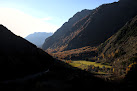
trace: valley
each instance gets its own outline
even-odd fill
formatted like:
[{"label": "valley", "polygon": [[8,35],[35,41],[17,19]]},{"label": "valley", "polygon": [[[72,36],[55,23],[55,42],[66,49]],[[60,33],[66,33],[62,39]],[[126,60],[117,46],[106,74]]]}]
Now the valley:
[{"label": "valley", "polygon": [[74,67],[80,68],[81,69],[95,74],[96,75],[108,75],[113,74],[113,70],[112,66],[107,65],[100,63],[87,61],[85,60],[76,60],[78,61],[73,61],[70,63],[69,64]]},{"label": "valley", "polygon": [[[132,57],[136,57],[137,50],[136,49],[137,40],[136,35],[136,22],[137,8],[134,2],[136,2],[135,0],[131,1],[131,2],[128,0],[124,1],[115,2],[110,4],[104,4],[95,9],[92,10],[91,13],[78,21],[74,23],[75,22],[67,21],[72,23],[68,32],[63,32],[65,33],[58,35],[61,37],[57,37],[59,32],[65,30],[63,31],[67,31],[63,27],[67,26],[68,22],[58,30],[52,36],[45,40],[45,42],[43,45],[43,49],[55,58],[64,62],[68,63],[74,67],[77,67],[83,70],[89,71],[89,70],[93,71],[93,72],[97,71],[99,73],[103,72],[112,74],[114,78],[118,77],[117,78],[125,76],[128,72],[128,66],[134,62],[137,59],[134,59],[134,61],[131,61]],[[106,64],[111,67],[111,69],[107,71],[107,66],[102,72],[100,68],[101,67],[96,67],[96,64]],[[72,16],[71,20],[75,18],[78,13],[73,17]],[[86,10],[79,12],[82,14],[84,11],[87,12]],[[92,68],[99,69],[94,71],[92,69]],[[48,47],[48,46],[50,42],[50,47]],[[84,60],[85,61],[80,61],[80,60]],[[128,3],[130,3],[129,7]]]},{"label": "valley", "polygon": [[[110,91],[118,91],[135,90],[136,86],[137,78],[136,80],[137,72],[137,0],[118,0],[120,1],[101,5],[101,6],[91,10],[85,9],[77,13],[60,27],[54,34],[50,34],[44,35],[45,36],[49,35],[45,40],[43,45],[40,43],[40,48],[36,45],[21,37],[16,35],[3,25],[0,24],[0,73],[1,71],[0,80],[0,91],[11,91],[9,90],[18,91],[61,91],[82,90],[86,91],[95,89],[97,91],[103,91],[101,90]],[[34,37],[31,39],[38,40],[35,42],[40,42],[43,38],[43,32],[42,35],[40,33],[40,37],[36,37],[32,34]]]}]

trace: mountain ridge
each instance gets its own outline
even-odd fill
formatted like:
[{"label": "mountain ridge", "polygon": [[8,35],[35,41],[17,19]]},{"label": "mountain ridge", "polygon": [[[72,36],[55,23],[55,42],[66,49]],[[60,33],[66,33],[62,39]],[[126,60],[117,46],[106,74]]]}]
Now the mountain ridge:
[{"label": "mountain ridge", "polygon": [[0,43],[1,41],[0,48],[0,68],[1,76],[0,81],[5,80],[11,80],[15,79],[29,75],[41,72],[47,70],[51,64],[51,63],[54,59],[48,54],[42,50],[38,48],[33,44],[19,36],[17,36],[14,34],[12,32],[2,25],[0,25]]},{"label": "mountain ridge", "polygon": [[44,43],[42,47],[42,49],[45,49],[43,50],[47,49],[47,48],[52,46],[53,48],[56,47],[56,44],[52,44],[55,42],[53,41],[58,41],[57,45],[58,44],[59,46],[61,42],[62,42],[64,41],[59,39],[63,38],[69,34],[71,34],[68,32],[73,30],[71,29],[73,25],[74,24],[80,20],[81,19],[85,17],[90,14],[91,11],[92,13],[92,10],[85,10],[87,9],[83,10],[80,12],[76,13],[73,17],[69,19],[69,21],[64,23],[53,35],[45,40],[45,43],[47,40],[48,44],[46,44]]},{"label": "mountain ridge", "polygon": [[[121,73],[125,72],[124,74],[129,71],[127,70],[129,65],[135,62],[136,62],[137,54],[137,46],[136,48],[137,42],[137,14],[136,16],[126,23],[117,33],[113,35],[107,40],[98,47],[99,57],[101,58],[100,61],[104,62],[111,63],[115,69],[115,73],[118,75],[121,75]],[[101,57],[102,53],[104,56],[104,58]]]},{"label": "mountain ridge", "polygon": [[[69,32],[62,34],[60,32],[60,37],[54,36],[54,35],[47,39],[44,44],[42,48],[45,50],[52,50],[52,52],[63,51],[78,48],[86,46],[96,46],[103,42],[112,35],[117,32],[117,30],[121,28],[125,23],[136,15],[137,9],[136,1],[134,0],[132,1],[134,2],[130,1],[129,0],[130,4],[129,6],[128,3],[115,2],[110,4],[105,4],[100,6],[92,11],[89,15],[85,17],[81,20],[80,20],[74,24],[72,24],[76,26],[73,26],[71,31],[69,30],[67,30]],[[58,41],[53,39],[53,38],[57,38],[58,40]],[[58,33],[59,33],[60,30],[59,30],[55,32]],[[79,26],[77,28],[77,25],[81,25]],[[63,26],[65,27],[64,24]],[[64,29],[65,30],[66,32],[66,29]],[[112,23],[109,23],[110,22]]]}]

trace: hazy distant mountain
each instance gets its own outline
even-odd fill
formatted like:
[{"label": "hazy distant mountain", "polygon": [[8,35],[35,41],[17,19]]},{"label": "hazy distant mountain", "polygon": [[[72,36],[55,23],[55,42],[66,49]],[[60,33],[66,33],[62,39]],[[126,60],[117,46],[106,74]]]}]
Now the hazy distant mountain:
[{"label": "hazy distant mountain", "polygon": [[[49,50],[53,52],[67,50],[78,48],[86,46],[96,46],[103,42],[108,38],[115,33],[129,20],[134,17],[137,13],[137,0],[129,0],[125,1],[123,0],[123,1],[107,4],[102,5],[94,10],[90,11],[90,14],[86,14],[89,15],[85,17],[82,19],[76,21],[78,22],[71,24],[74,25],[69,28],[65,27],[69,24],[67,23],[66,23],[50,37],[46,39],[45,44],[44,42],[43,49],[45,50]],[[75,15],[79,16],[79,12]],[[74,19],[77,17],[74,17],[70,19]],[[83,12],[82,10],[81,15]],[[69,20],[68,22],[70,22]]]},{"label": "hazy distant mountain", "polygon": [[37,46],[37,47],[41,47],[43,44],[46,38],[47,38],[53,34],[53,33],[39,32],[34,32],[36,33],[31,34],[24,38],[26,39]]}]

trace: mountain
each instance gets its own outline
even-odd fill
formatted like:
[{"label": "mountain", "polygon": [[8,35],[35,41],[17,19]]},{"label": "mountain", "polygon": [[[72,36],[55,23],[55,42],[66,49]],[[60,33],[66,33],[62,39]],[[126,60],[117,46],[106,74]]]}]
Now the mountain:
[{"label": "mountain", "polygon": [[[136,65],[137,59],[137,16],[135,16],[135,17],[126,23],[117,33],[113,35],[98,47],[98,51],[100,60],[101,62],[108,63],[112,65],[113,65],[113,66],[115,70],[115,74],[120,75],[126,74],[131,68],[132,66]],[[101,56],[103,55],[104,57]]]},{"label": "mountain", "polygon": [[[93,61],[103,64],[106,64],[111,65],[111,66],[113,70],[112,76],[108,76],[107,74],[104,75],[107,80],[111,82],[113,82],[109,84],[114,85],[109,89],[116,91],[123,91],[132,90],[136,89],[136,85],[137,79],[136,81],[137,73],[137,15],[131,19],[121,28],[114,34],[103,43],[102,43],[98,46],[95,48],[96,47],[86,46],[81,48],[64,51],[63,52],[51,53],[54,57],[61,59],[65,59],[62,61],[69,60],[85,60],[87,57],[87,59],[92,58]],[[89,60],[88,60],[86,61],[91,61]],[[84,63],[83,66],[85,66]],[[100,85],[97,86],[100,87]],[[75,65],[77,65],[76,63]],[[90,67],[89,69],[91,69]],[[105,84],[104,86],[106,86]],[[85,59],[82,59],[83,58]]]},{"label": "mountain", "polygon": [[113,67],[114,74],[116,77],[123,78],[124,75],[123,84],[121,84],[121,88],[122,86],[127,90],[132,90],[136,88],[136,84],[137,80],[136,81],[137,73],[137,14],[135,17],[131,19],[116,33],[109,38],[103,43],[99,45],[97,49],[98,51],[98,58],[100,59],[99,61],[107,64],[111,64]]},{"label": "mountain", "polygon": [[32,34],[31,34],[26,37],[25,38],[25,39],[34,44],[38,47],[41,47],[43,44],[46,38],[47,38],[53,34],[53,33],[40,32],[36,32]]},{"label": "mountain", "polygon": [[82,10],[81,12],[76,13],[73,17],[68,20],[68,22],[65,22],[52,36],[46,39],[44,44],[43,44],[42,48],[45,50],[49,48],[53,48],[54,49],[58,47],[64,46],[65,45],[61,45],[63,44],[67,41],[64,40],[70,40],[68,39],[70,38],[66,39],[66,36],[69,36],[71,32],[73,32],[72,28],[74,25],[76,23],[83,18],[87,16],[92,12],[93,12],[93,10],[89,10],[85,9],[86,10]]},{"label": "mountain", "polygon": [[[74,23],[73,26],[68,29],[68,28],[64,26],[68,25],[66,23],[58,30],[52,36],[45,40],[45,44],[44,42],[42,49],[54,52],[67,50],[84,47],[85,46],[97,46],[101,43],[102,43],[108,38],[118,31],[127,21],[134,17],[137,13],[137,1],[135,0],[128,0],[126,1],[121,1],[102,5],[95,9],[91,11],[91,13],[80,20],[76,20],[78,21]],[[75,18],[74,16],[72,19]],[[63,27],[65,28],[62,28]]]},{"label": "mountain", "polygon": [[110,84],[99,78],[93,76],[93,74],[81,70],[76,68],[74,68],[67,64],[58,60],[54,59],[49,55],[45,52],[38,48],[33,44],[22,38],[12,33],[12,32],[2,25],[0,25],[0,43],[1,41],[0,48],[0,74],[1,72],[0,79],[0,90],[3,91],[7,91],[11,90],[16,91],[42,91],[46,90],[51,91],[57,90],[58,91],[62,91],[79,90],[87,90],[92,88],[93,89],[98,85],[102,88],[96,88],[96,90],[106,89],[106,87],[106,86],[110,86],[107,89],[108,89],[114,85]]},{"label": "mountain", "polygon": [[93,57],[97,56],[97,51],[96,53],[97,49],[97,48],[89,46],[86,46],[81,48],[69,50],[61,52],[51,53],[50,51],[46,51],[51,54],[49,55],[51,55],[55,58],[66,60],[84,60],[89,59]]},{"label": "mountain", "polygon": [[[97,50],[99,59],[101,59],[97,61],[100,61],[112,64],[114,68],[114,75],[115,77],[118,73],[120,74],[123,72],[120,70],[126,70],[126,76],[121,80],[122,79],[113,80],[115,81],[105,78],[106,79],[101,79],[96,76],[98,74],[87,72],[85,70],[81,70],[77,68],[73,68],[73,67],[63,62],[53,58],[45,52],[38,48],[33,44],[22,38],[13,34],[12,32],[2,25],[0,25],[0,43],[1,41],[0,48],[0,73],[1,71],[0,80],[0,90],[3,91],[7,91],[11,90],[16,91],[56,91],[54,90],[60,91],[83,90],[91,90],[95,89],[97,91],[104,91],[102,90],[109,91],[118,91],[135,90],[136,88],[137,64],[136,59],[137,61],[137,16],[136,16],[131,19],[124,25],[114,34],[104,42],[97,47],[97,49],[95,47],[91,47],[87,46],[82,48],[79,48],[80,52],[75,52],[78,51],[73,49],[73,51],[71,52],[80,53],[84,50],[84,52],[87,52]],[[65,51],[69,54],[70,51]],[[107,76],[107,74],[104,75]],[[94,50],[92,49],[95,48]]]},{"label": "mountain", "polygon": [[14,34],[12,32],[2,25],[0,25],[0,58],[0,70],[1,74],[0,77],[0,81],[7,80],[11,80],[27,76],[28,75],[36,74],[37,73],[42,72],[48,69],[51,64],[51,63],[54,59],[49,55],[40,49],[39,49],[33,44],[24,39],[19,36],[17,36]]}]

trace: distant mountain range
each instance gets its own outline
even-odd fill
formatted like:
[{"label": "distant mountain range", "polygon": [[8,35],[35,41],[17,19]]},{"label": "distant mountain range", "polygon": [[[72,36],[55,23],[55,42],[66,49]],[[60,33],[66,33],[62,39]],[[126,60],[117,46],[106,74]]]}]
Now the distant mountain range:
[{"label": "distant mountain range", "polygon": [[[56,31],[53,35],[45,40],[45,42],[42,47],[45,50],[47,50],[51,52],[54,52],[68,50],[82,47],[87,46],[97,46],[101,43],[102,43],[108,38],[118,31],[127,21],[134,17],[137,13],[137,4],[136,6],[137,1],[135,0],[129,0],[123,1],[125,0],[120,0],[119,2],[115,2],[110,4],[106,4],[102,5],[97,8],[93,10],[84,10],[78,13],[71,18],[68,22],[63,24],[61,28]],[[84,16],[80,17],[79,16],[83,15]],[[78,16],[80,18],[77,18]]]},{"label": "distant mountain range", "polygon": [[34,32],[36,33],[31,34],[26,37],[25,38],[25,39],[34,44],[38,47],[42,47],[43,43],[44,43],[45,39],[52,35],[53,35],[53,33],[39,32]]}]

